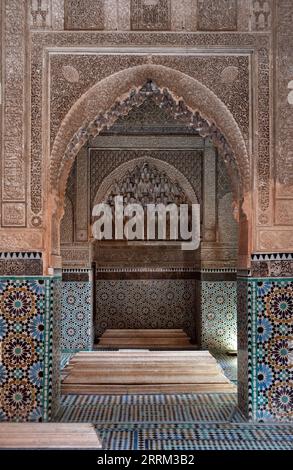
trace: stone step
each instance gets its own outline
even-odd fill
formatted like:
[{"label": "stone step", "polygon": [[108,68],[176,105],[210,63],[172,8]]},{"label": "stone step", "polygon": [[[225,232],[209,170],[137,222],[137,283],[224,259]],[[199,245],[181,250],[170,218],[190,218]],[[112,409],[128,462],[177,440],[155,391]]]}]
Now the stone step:
[{"label": "stone step", "polygon": [[85,370],[110,370],[115,371],[123,369],[137,369],[138,367],[145,370],[148,369],[152,370],[152,369],[175,370],[188,369],[198,371],[202,371],[215,370],[218,366],[213,363],[193,362],[195,363],[178,362],[174,363],[169,361],[170,362],[147,362],[133,362],[129,361],[125,362],[117,361],[119,362],[108,362],[84,363],[86,362],[78,363],[73,363],[67,366],[64,370],[68,371]]},{"label": "stone step", "polygon": [[101,449],[102,445],[93,425],[88,423],[1,423],[0,428],[0,449],[71,449],[94,450]]},{"label": "stone step", "polygon": [[108,329],[103,333],[102,338],[110,337],[114,338],[115,337],[124,337],[128,338],[133,337],[149,337],[153,338],[158,337],[187,337],[187,334],[181,329]]},{"label": "stone step", "polygon": [[[195,351],[153,351],[144,351],[140,353],[135,352],[135,356],[139,355],[137,354],[147,355],[149,358],[151,355],[156,356],[161,356],[165,357],[167,355],[168,357],[173,356],[173,357],[186,356],[198,357],[201,356],[210,357],[214,358],[209,351],[205,350],[199,350]],[[81,351],[74,354],[73,358],[82,357],[98,357],[107,356],[112,357],[114,354],[116,358],[119,355],[124,357],[128,356],[133,357],[134,355],[133,350],[126,351]]]},{"label": "stone step", "polygon": [[102,337],[99,342],[97,346],[114,347],[121,348],[121,346],[127,347],[128,349],[130,345],[136,347],[141,346],[150,348],[154,348],[158,346],[168,346],[168,347],[172,346],[179,347],[183,346],[186,347],[190,346],[189,338],[175,338],[171,337],[167,338],[160,337],[150,338],[141,337],[131,338],[111,338],[113,337],[104,338]]},{"label": "stone step", "polygon": [[107,381],[109,377],[113,378],[117,377],[117,384],[121,375],[125,378],[125,375],[129,376],[129,382],[135,377],[142,377],[142,379],[153,376],[156,377],[179,377],[183,375],[191,375],[195,377],[202,376],[209,376],[222,374],[221,373],[220,369],[216,367],[212,368],[206,368],[202,367],[200,368],[182,367],[177,369],[175,368],[158,367],[154,368],[140,367],[138,372],[137,368],[131,367],[124,367],[122,373],[121,370],[112,368],[72,368],[65,371],[66,377],[74,378],[78,381],[80,377],[85,377],[89,380],[93,380],[96,378],[100,382],[103,380]]},{"label": "stone step", "polygon": [[128,370],[120,374],[109,372],[109,374],[103,373],[85,371],[79,374],[70,373],[63,381],[64,384],[75,383],[81,384],[85,383],[96,384],[148,384],[189,383],[225,383],[229,382],[227,378],[226,381],[219,372],[214,374],[194,374],[193,372],[183,371],[181,374],[177,373],[164,373],[161,371],[148,371],[150,372],[142,371],[141,373]]},{"label": "stone step", "polygon": [[118,348],[125,347],[129,348],[133,347],[138,348],[140,347],[145,348],[155,348],[164,346],[164,348],[179,348],[191,346],[190,339],[182,329],[107,329],[100,338],[98,344],[94,347],[107,347]]},{"label": "stone step", "polygon": [[85,384],[62,384],[61,392],[64,394],[94,394],[98,395],[133,394],[152,394],[163,393],[167,394],[186,393],[234,393],[238,390],[235,385],[230,383],[217,383],[187,384],[189,383],[181,384],[174,383],[176,384],[165,384],[157,385],[159,384],[136,385],[117,385],[113,384],[109,385]]},{"label": "stone step", "polygon": [[[147,345],[138,346],[140,345],[134,345],[132,349],[138,349],[145,350],[145,348],[148,348],[148,350],[153,351],[183,351],[198,350],[198,346],[196,345],[190,345],[192,344],[177,346],[165,344],[161,345],[145,344]],[[124,350],[129,350],[129,344],[128,344],[124,346],[120,344],[121,345],[99,345],[95,344],[94,346],[94,350],[98,351],[100,350],[104,351],[106,349],[114,350],[116,351],[126,349]]]},{"label": "stone step", "polygon": [[140,357],[136,357],[132,359],[128,357],[124,359],[120,357],[116,358],[99,358],[101,359],[93,358],[87,358],[89,359],[79,358],[75,359],[70,362],[71,365],[76,364],[98,364],[102,363],[109,364],[114,364],[118,363],[121,364],[134,363],[138,364],[151,362],[158,363],[162,363],[166,364],[170,363],[174,364],[178,363],[199,364],[203,362],[206,364],[217,364],[216,360],[207,358],[206,359],[202,358],[181,357],[176,359],[171,357],[161,358],[163,357],[154,356],[150,358]]}]

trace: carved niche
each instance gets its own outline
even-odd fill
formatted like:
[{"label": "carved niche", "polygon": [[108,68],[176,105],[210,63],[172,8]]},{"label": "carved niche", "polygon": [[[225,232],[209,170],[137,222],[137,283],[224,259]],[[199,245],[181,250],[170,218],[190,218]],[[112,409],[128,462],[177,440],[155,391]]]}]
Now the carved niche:
[{"label": "carved niche", "polygon": [[106,202],[112,206],[115,196],[119,195],[123,195],[124,204],[133,203],[141,203],[145,208],[147,204],[155,204],[164,203],[162,204],[175,203],[176,205],[183,204],[187,204],[188,200],[186,195],[176,180],[172,182],[166,173],[160,171],[154,166],[147,162],[136,166],[132,172],[128,171],[121,182],[115,181],[111,191],[106,200]]},{"label": "carved niche", "polygon": [[29,11],[30,15],[30,19],[31,29],[46,29],[51,27],[52,8],[52,4],[51,0],[30,0]]},{"label": "carved niche", "polygon": [[271,0],[251,0],[251,29],[254,31],[266,31],[270,29],[271,25]]},{"label": "carved niche", "polygon": [[[129,149],[122,148],[117,150],[107,149],[91,149],[90,156],[90,184],[91,200],[93,203],[99,190],[105,185],[104,180],[109,182],[110,188],[111,182],[108,175],[115,171],[119,173],[129,161],[153,161],[157,167],[162,168],[162,165],[169,165],[169,169],[173,167],[177,170],[177,180],[180,174],[185,177],[190,184],[199,202],[202,203],[202,180],[201,176],[202,172],[203,153],[202,149],[187,150],[179,149],[166,150],[162,149]],[[115,176],[115,178],[120,178],[120,176]]]},{"label": "carved niche", "polygon": [[171,4],[170,0],[131,0],[131,30],[171,30]]},{"label": "carved niche", "polygon": [[101,202],[106,202],[112,205],[113,198],[117,195],[123,195],[125,204],[132,203],[139,203],[145,205],[151,203],[174,203],[178,204],[187,203],[197,203],[198,199],[191,185],[185,176],[172,165],[154,158],[148,156],[144,156],[125,163],[121,165],[112,172],[104,179],[97,192],[94,199],[94,204]]},{"label": "carved niche", "polygon": [[182,174],[171,165],[151,158],[143,158],[128,162],[114,170],[102,184],[97,193],[95,199],[95,204],[101,202],[108,203],[114,212],[116,196],[122,196],[124,207],[128,204],[139,204],[143,206],[145,215],[147,218],[147,204],[165,204],[163,205],[173,204],[179,205],[184,204],[190,205],[197,202],[197,198],[190,184]]}]

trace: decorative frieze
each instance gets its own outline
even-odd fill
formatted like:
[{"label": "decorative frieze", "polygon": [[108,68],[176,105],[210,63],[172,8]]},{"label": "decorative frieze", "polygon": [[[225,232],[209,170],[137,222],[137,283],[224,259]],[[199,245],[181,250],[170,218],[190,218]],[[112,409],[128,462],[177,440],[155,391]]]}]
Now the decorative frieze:
[{"label": "decorative frieze", "polygon": [[254,277],[291,277],[293,274],[293,257],[292,253],[278,253],[264,254],[253,254],[251,264],[251,276]]},{"label": "decorative frieze", "polygon": [[64,267],[70,266],[81,267],[87,267],[91,265],[90,251],[90,247],[87,245],[83,246],[75,245],[77,246],[71,245],[73,246],[68,247],[63,246],[61,249],[61,254]]},{"label": "decorative frieze", "polygon": [[[292,0],[283,0],[276,2],[276,26],[275,59],[277,78],[274,91],[276,106],[275,110],[276,114],[275,120],[276,126],[276,145],[275,149],[276,161],[276,198],[293,197],[293,151],[292,147],[293,137],[293,108],[290,102],[293,97],[293,91],[289,91],[293,85],[293,59],[292,55],[293,41],[293,32],[292,28],[293,20]],[[285,205],[282,202],[276,204]],[[278,212],[275,217],[279,217]],[[284,215],[281,215],[282,220]]]},{"label": "decorative frieze", "polygon": [[76,184],[75,207],[76,214],[75,231],[76,242],[84,242],[88,240],[89,206],[89,202],[88,187],[89,183],[88,172],[88,152],[87,147],[84,147],[79,153],[77,157],[76,164]]},{"label": "decorative frieze", "polygon": [[28,276],[37,275],[43,275],[43,270],[42,253],[36,252],[0,252],[0,276],[6,276],[10,275],[13,276],[30,275]]},{"label": "decorative frieze", "polygon": [[92,270],[87,268],[66,268],[62,269],[62,281],[65,282],[77,282],[81,281],[88,282],[92,280]]},{"label": "decorative frieze", "polygon": [[[4,87],[4,119],[3,146],[4,152],[2,166],[2,201],[25,202],[26,184],[25,180],[26,170],[26,165],[24,147],[25,143],[24,120],[25,98],[25,61],[26,33],[26,21],[27,15],[26,2],[23,0],[7,0],[5,3],[5,19],[4,40],[5,60],[3,89]],[[22,211],[20,225],[25,225],[24,215]],[[15,222],[11,225],[17,225]]]},{"label": "decorative frieze", "polygon": [[258,55],[259,78],[258,87],[259,92],[258,95],[258,146],[257,169],[258,187],[258,225],[271,225],[273,212],[271,196],[271,148],[270,143],[271,127],[269,111],[270,113],[270,105],[269,76],[270,72],[269,55],[269,49],[265,48],[260,48]]}]

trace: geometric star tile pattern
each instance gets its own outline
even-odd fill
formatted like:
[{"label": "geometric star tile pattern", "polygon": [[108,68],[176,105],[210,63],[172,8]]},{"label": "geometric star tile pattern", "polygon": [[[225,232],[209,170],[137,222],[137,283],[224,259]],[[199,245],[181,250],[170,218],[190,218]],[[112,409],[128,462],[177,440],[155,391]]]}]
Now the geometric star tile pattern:
[{"label": "geometric star tile pattern", "polygon": [[203,349],[209,349],[215,351],[222,352],[233,349],[237,349],[237,281],[218,281],[214,282],[208,281],[201,281],[201,307],[202,329],[202,345]]},{"label": "geometric star tile pattern", "polygon": [[250,314],[252,318],[251,325],[251,339],[249,343],[249,351],[251,355],[251,368],[250,372],[252,380],[251,391],[251,403],[253,414],[253,419],[264,421],[277,419],[281,421],[293,420],[293,359],[291,354],[293,341],[293,281],[286,279],[265,278],[252,281],[251,290],[251,310]]},{"label": "geometric star tile pattern", "polygon": [[132,280],[117,279],[113,280],[102,280],[98,279],[96,283],[96,304],[97,308],[95,322],[95,332],[96,336],[102,335],[107,328],[122,329],[141,329],[145,328],[150,329],[154,328],[159,329],[169,328],[174,329],[183,329],[190,337],[194,339],[195,331],[195,280],[191,279],[148,279],[140,280],[136,279]]},{"label": "geometric star tile pattern", "polygon": [[1,388],[0,421],[37,421],[46,420],[50,417],[52,402],[52,383],[55,379],[54,375],[53,354],[53,304],[53,298],[54,278],[34,277],[27,278],[1,277],[0,282],[0,332],[1,348],[0,381]]},{"label": "geometric star tile pattern", "polygon": [[92,305],[92,288],[90,282],[82,281],[70,281],[68,282],[62,282],[61,307],[61,348],[62,352],[73,352],[81,350],[91,350],[93,346]]}]

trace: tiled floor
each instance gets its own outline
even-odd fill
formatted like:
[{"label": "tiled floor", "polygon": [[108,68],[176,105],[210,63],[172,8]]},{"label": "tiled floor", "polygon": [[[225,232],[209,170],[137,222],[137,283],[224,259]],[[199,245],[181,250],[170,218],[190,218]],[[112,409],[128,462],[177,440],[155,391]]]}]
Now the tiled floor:
[{"label": "tiled floor", "polygon": [[102,440],[105,449],[121,450],[125,449],[152,450],[281,450],[292,450],[293,446],[292,426],[273,426],[224,423],[187,423],[183,424],[166,424],[168,425],[148,424],[133,425],[125,424],[113,424],[106,427],[100,424],[95,426]]},{"label": "tiled floor", "polygon": [[60,364],[61,370],[67,365],[71,358],[74,354],[75,353],[62,353],[61,356],[60,360]]},{"label": "tiled floor", "polygon": [[245,421],[236,408],[236,394],[183,394],[177,395],[159,394],[157,395],[109,395],[105,396],[83,395],[67,395],[63,397],[61,407],[59,413],[59,419],[63,421],[86,421],[109,424],[114,422],[125,423],[183,423],[209,421],[209,422],[228,421],[234,420],[235,414],[238,420]]},{"label": "tiled floor", "polygon": [[[69,422],[90,422],[94,423],[103,443],[103,449],[122,450],[126,449],[153,450],[223,450],[293,450],[293,425],[288,424],[255,424],[247,423],[237,408],[237,394],[216,394],[144,395],[109,395],[105,396],[81,395],[68,395],[63,397],[58,417],[58,421]],[[236,371],[237,361],[235,357],[221,355],[217,357],[225,373],[230,380],[237,383]],[[69,357],[62,359],[63,366],[68,362]]]},{"label": "tiled floor", "polygon": [[230,381],[236,384],[237,384],[237,356],[231,356],[226,354],[213,352],[212,353],[217,360],[221,367],[224,373]]}]

